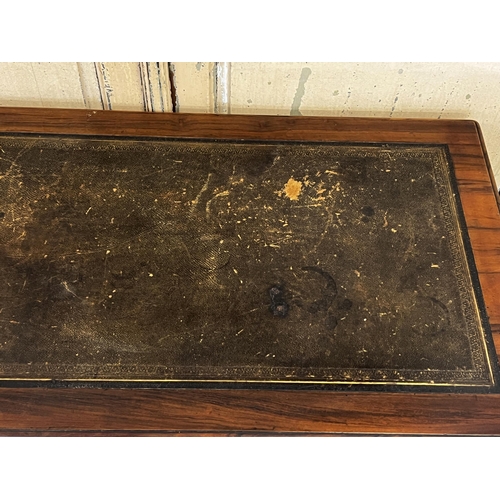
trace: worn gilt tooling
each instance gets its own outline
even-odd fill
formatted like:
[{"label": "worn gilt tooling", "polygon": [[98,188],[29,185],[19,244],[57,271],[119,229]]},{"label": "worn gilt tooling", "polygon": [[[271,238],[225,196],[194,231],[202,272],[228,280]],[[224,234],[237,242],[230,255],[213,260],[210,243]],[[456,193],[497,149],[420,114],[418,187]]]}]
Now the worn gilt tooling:
[{"label": "worn gilt tooling", "polygon": [[0,138],[0,323],[0,375],[3,379],[79,381],[168,382],[257,382],[290,384],[323,383],[332,386],[382,385],[491,386],[494,380],[487,347],[489,332],[484,330],[468,249],[445,146],[293,143],[4,136]]}]

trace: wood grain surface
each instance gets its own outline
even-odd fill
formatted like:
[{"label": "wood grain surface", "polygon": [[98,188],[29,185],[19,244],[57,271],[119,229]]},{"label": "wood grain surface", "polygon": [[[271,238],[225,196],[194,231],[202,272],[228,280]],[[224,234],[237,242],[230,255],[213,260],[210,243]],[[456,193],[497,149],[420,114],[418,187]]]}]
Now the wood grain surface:
[{"label": "wood grain surface", "polygon": [[[4,435],[50,435],[55,434],[86,435],[128,435],[135,434],[168,435],[185,434],[230,435],[270,433],[467,434],[500,435],[500,394],[386,393],[214,389],[111,389],[1,388],[0,393],[0,433]],[[23,132],[88,135],[241,139],[308,141],[415,143],[426,144],[447,144],[454,164],[461,199],[497,354],[500,350],[500,218],[497,193],[478,124],[472,121],[439,120],[381,119],[173,114],[76,110],[52,110],[21,108],[0,108],[0,132]]]}]

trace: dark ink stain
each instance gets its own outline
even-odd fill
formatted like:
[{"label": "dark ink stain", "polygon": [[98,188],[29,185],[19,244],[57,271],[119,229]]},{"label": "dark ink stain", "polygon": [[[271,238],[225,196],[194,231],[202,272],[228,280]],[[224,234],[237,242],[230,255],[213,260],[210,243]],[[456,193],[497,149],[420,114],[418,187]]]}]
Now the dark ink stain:
[{"label": "dark ink stain", "polygon": [[361,211],[364,215],[369,217],[373,216],[375,212],[373,208],[369,206],[364,206],[361,210]]},{"label": "dark ink stain", "polygon": [[308,311],[314,314],[320,311],[324,311],[328,310],[329,306],[330,305],[328,300],[323,298],[323,299],[316,300],[308,307]]},{"label": "dark ink stain", "polygon": [[362,222],[366,223],[370,222],[370,218],[365,216],[364,215],[361,219]]},{"label": "dark ink stain", "polygon": [[288,308],[287,304],[283,303],[285,304],[280,304],[274,306],[273,313],[275,316],[285,317],[287,315],[288,309]]},{"label": "dark ink stain", "polygon": [[272,150],[266,148],[265,150],[259,150],[253,151],[248,155],[244,169],[247,174],[252,177],[258,177],[262,175],[271,168],[276,158],[276,152]]},{"label": "dark ink stain", "polygon": [[327,316],[326,322],[326,326],[328,330],[334,330],[336,327],[338,323],[338,322],[337,318],[333,315],[332,316],[331,314]]},{"label": "dark ink stain", "polygon": [[418,276],[423,270],[419,265],[416,269],[412,266],[408,266],[408,271],[402,275],[396,288],[398,292],[405,290],[416,290],[418,283]]},{"label": "dark ink stain", "polygon": [[345,164],[340,171],[348,182],[355,184],[365,184],[367,180],[368,174],[367,170],[368,166],[365,162],[358,160],[352,159],[349,163]]},{"label": "dark ink stain", "polygon": [[337,294],[337,288],[336,283],[333,277],[327,272],[316,266],[306,266],[301,268],[303,269],[301,270],[314,272],[319,274],[327,281],[326,288],[330,293],[332,300]]},{"label": "dark ink stain", "polygon": [[451,326],[450,314],[448,308],[442,301],[430,296],[419,296],[416,298],[425,301],[430,301],[432,307],[426,309],[427,320],[432,327],[430,334],[433,336],[443,333]]},{"label": "dark ink stain", "polygon": [[[447,326],[450,326],[451,322],[450,321],[449,312],[448,308],[444,303],[437,299],[433,297],[428,297],[432,303],[438,307],[441,311],[442,312],[444,317],[442,317]],[[445,331],[445,328],[442,328],[441,331]]]},{"label": "dark ink stain", "polygon": [[352,301],[346,298],[345,298],[339,306],[339,309],[344,310],[349,310],[351,309],[353,304]]},{"label": "dark ink stain", "polygon": [[[337,295],[337,286],[333,277],[326,271],[316,266],[307,266],[302,268],[302,270],[315,273],[319,275],[326,280],[326,289],[322,287],[318,287],[310,291],[313,295],[319,292],[321,298],[314,300],[307,305],[306,310],[312,314],[326,314],[325,325],[327,329],[331,331],[337,326],[338,322],[337,318],[329,311],[334,302],[334,300]],[[302,302],[298,306],[303,307]]]},{"label": "dark ink stain", "polygon": [[4,218],[5,217],[5,213],[4,212],[0,212],[0,220]]},{"label": "dark ink stain", "polygon": [[274,316],[282,317],[286,317],[289,307],[285,300],[283,287],[275,285],[269,289],[269,293],[271,300],[270,310]]},{"label": "dark ink stain", "polygon": [[437,305],[447,314],[448,314],[448,309],[446,305],[442,302],[439,300],[433,297],[428,297],[431,301],[433,303]]}]

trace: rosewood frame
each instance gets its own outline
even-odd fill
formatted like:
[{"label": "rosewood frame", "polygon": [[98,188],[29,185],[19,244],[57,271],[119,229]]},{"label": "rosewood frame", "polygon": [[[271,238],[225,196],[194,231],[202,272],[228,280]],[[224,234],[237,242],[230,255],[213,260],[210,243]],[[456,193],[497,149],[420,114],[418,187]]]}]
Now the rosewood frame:
[{"label": "rosewood frame", "polygon": [[[174,389],[0,388],[0,435],[181,435],[344,434],[459,434],[500,435],[500,394],[418,393],[381,393],[329,391],[292,391],[265,389]],[[17,132],[103,136],[122,136],[309,141],[447,144],[453,161],[461,200],[497,355],[500,351],[500,224],[499,197],[478,123],[468,120],[447,120],[210,115],[23,108],[0,108],[0,132]]]}]

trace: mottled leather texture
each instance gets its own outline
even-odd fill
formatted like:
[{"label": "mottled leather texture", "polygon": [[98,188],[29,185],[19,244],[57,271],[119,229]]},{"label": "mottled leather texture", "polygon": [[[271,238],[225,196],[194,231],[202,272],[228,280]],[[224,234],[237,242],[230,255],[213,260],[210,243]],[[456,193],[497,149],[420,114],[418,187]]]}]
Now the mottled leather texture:
[{"label": "mottled leather texture", "polygon": [[491,359],[491,339],[446,145],[366,144],[95,138],[3,134],[0,143],[0,382],[116,384],[275,384],[295,388],[314,385],[335,388],[496,388],[496,377]]}]

